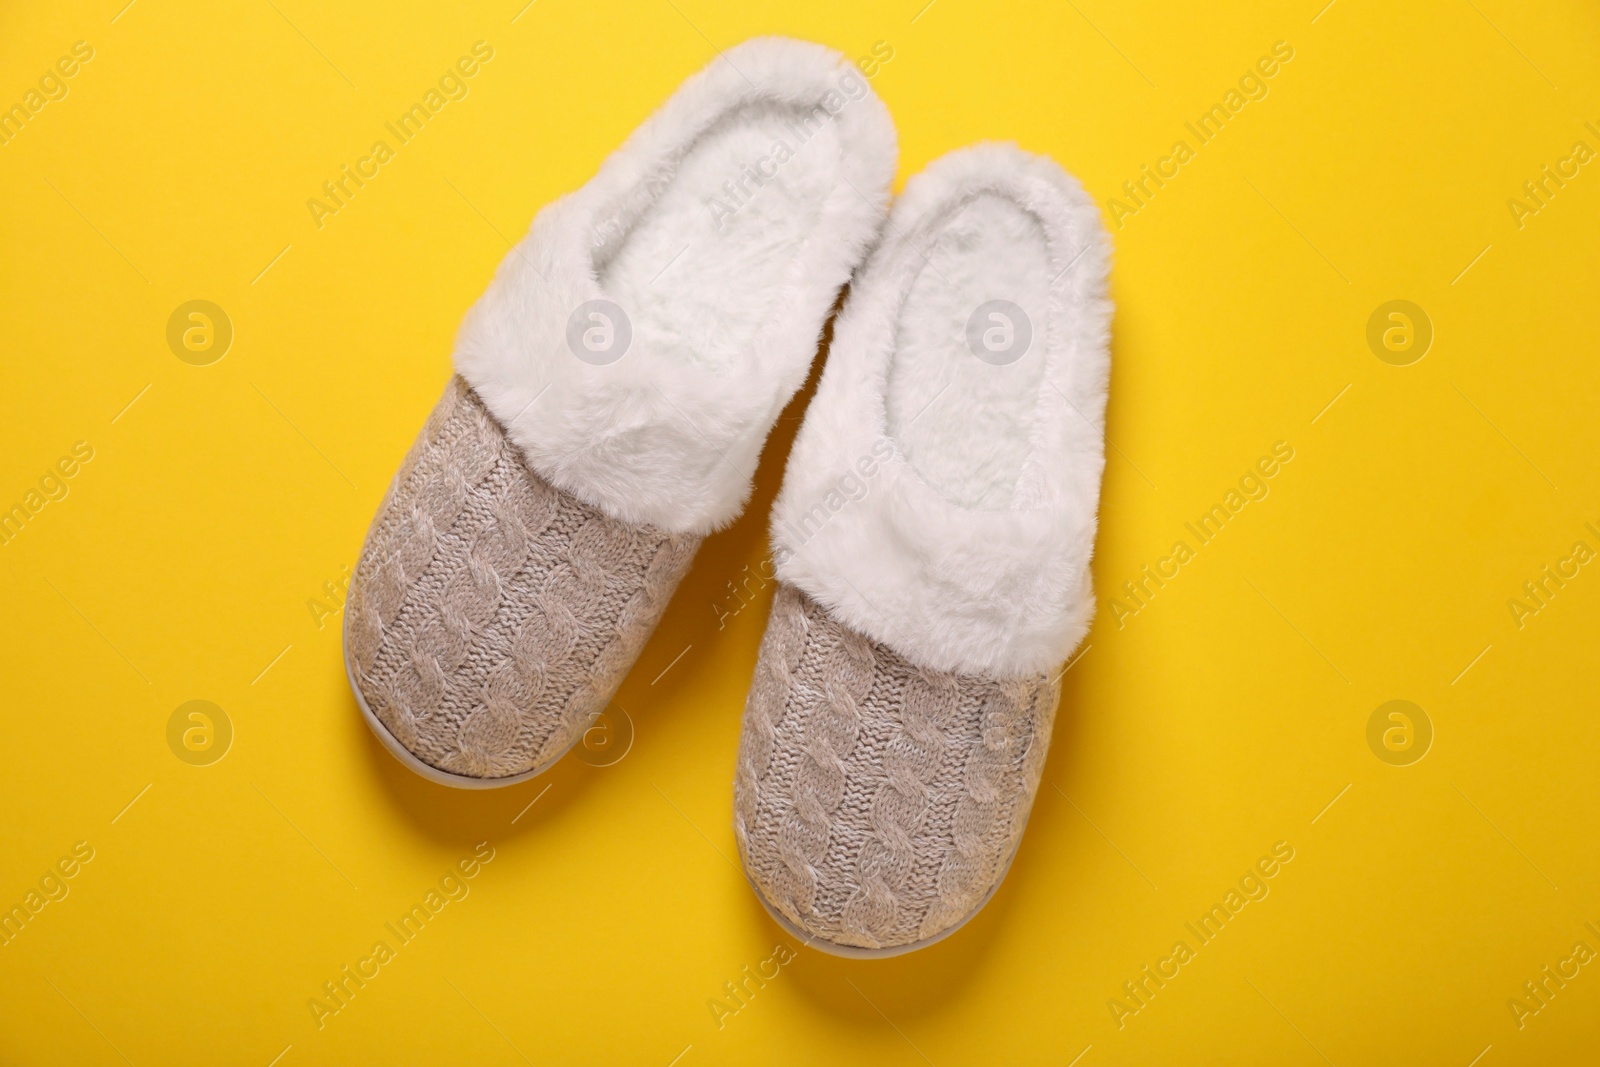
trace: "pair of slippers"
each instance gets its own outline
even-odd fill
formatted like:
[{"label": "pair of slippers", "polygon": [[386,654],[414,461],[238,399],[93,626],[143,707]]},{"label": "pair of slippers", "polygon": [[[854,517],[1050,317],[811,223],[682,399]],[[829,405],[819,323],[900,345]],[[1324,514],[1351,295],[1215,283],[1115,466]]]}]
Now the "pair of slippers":
[{"label": "pair of slippers", "polygon": [[1094,203],[1056,163],[1009,146],[975,145],[932,162],[885,214],[897,156],[888,111],[845,57],[818,45],[771,37],[742,43],[686,82],[581,188],[544,208],[463,322],[453,378],[392,483],[371,528],[350,589],[344,634],[347,674],[371,728],[401,761],[432,780],[466,788],[512,785],[545,771],[581,737],[626,676],[704,538],[743,512],[761,449],[781,410],[805,380],[825,324],[849,281],[823,374],[793,448],[770,526],[778,586],[745,711],[734,784],[734,828],[747,875],[770,914],[803,941],[842,955],[894,955],[945,937],[979,910],[1004,877],[1034,802],[1059,697],[1059,668],[1087,630],[1108,368],[1107,242]]}]

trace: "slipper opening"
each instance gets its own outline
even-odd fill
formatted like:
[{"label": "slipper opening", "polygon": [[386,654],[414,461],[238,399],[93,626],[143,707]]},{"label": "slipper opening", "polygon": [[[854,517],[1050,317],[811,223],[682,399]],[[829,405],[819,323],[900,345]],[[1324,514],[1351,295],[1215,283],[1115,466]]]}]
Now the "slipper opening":
[{"label": "slipper opening", "polygon": [[717,373],[754,358],[752,342],[802,260],[801,252],[814,234],[827,201],[842,180],[844,144],[838,122],[819,106],[810,110],[777,101],[758,101],[731,108],[688,145],[656,186],[654,197],[627,229],[596,255],[599,287],[632,313],[634,342],[656,360]]},{"label": "slipper opening", "polygon": [[1046,361],[1045,327],[1050,283],[1050,263],[1045,224],[1027,208],[1002,194],[985,192],[956,203],[929,223],[922,261],[900,308],[886,390],[887,430],[923,481],[954,505],[981,510],[1007,509],[1029,453]]}]

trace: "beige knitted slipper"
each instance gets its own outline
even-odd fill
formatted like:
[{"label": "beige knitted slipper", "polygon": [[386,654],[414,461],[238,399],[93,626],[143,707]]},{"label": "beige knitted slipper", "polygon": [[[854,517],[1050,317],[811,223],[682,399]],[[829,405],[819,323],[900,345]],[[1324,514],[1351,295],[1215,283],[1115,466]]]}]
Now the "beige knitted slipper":
[{"label": "beige knitted slipper", "polygon": [[790,457],[771,525],[779,584],[744,718],[735,786],[735,833],[749,881],[772,916],[805,942],[843,956],[885,956],[917,949],[947,936],[976,914],[999,887],[1015,855],[1040,781],[1058,701],[1060,666],[1087,630],[1094,609],[1089,570],[1100,476],[1108,357],[1107,246],[1097,210],[1078,185],[1051,161],[1002,146],[981,146],[946,156],[912,179],[836,324],[829,360]]},{"label": "beige knitted slipper", "polygon": [[894,168],[894,135],[886,111],[849,60],[818,45],[769,37],[740,44],[689,80],[578,190],[545,207],[465,320],[454,352],[457,372],[380,506],[354,576],[344,627],[350,684],[373,732],[408,766],[437,781],[463,787],[505,786],[544,771],[579,739],[629,671],[704,537],[742,513],[763,444],[784,405],[802,383],[836,295],[876,235]]}]

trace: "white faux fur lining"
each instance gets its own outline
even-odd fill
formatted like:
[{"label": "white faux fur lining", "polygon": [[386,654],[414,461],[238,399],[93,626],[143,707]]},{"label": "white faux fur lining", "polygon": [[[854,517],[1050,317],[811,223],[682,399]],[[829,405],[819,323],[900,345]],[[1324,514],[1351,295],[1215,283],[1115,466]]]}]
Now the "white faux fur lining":
[{"label": "white faux fur lining", "polygon": [[[841,620],[928,668],[1015,678],[1056,669],[1085,635],[1093,613],[1090,565],[1103,460],[1110,307],[1106,292],[1110,248],[1097,209],[1079,185],[1054,162],[1010,146],[985,144],[950,153],[911,180],[835,325],[829,360],[790,457],[771,527],[779,576],[821,602]],[[974,311],[991,299],[1023,306],[1033,335],[1027,358],[977,356],[966,340]],[[976,316],[975,336],[985,345],[983,329],[1020,325],[1004,319]]]},{"label": "white faux fur lining", "polygon": [[765,37],[732,48],[690,79],[608,159],[590,183],[545,207],[461,325],[454,363],[543,477],[616,518],[680,533],[705,534],[731,522],[743,509],[763,443],[784,405],[803,382],[836,295],[877,235],[895,167],[895,136],[887,111],[849,60],[819,44]]}]

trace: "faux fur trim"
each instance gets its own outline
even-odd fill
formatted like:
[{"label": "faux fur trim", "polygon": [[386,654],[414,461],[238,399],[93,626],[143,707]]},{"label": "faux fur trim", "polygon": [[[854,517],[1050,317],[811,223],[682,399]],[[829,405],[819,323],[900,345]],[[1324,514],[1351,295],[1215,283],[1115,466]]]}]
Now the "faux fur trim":
[{"label": "faux fur trim", "polygon": [[[984,144],[950,153],[911,180],[836,323],[827,366],[792,451],[771,524],[778,576],[823,604],[842,621],[928,668],[1013,678],[1054,671],[1086,634],[1094,610],[1090,566],[1103,461],[1104,412],[1109,368],[1109,244],[1096,207],[1077,182],[1052,161],[1008,145]],[[946,266],[934,267],[951,220],[980,199],[987,205],[1010,202],[1012,216],[1036,219],[1049,274],[1037,290],[1045,321],[1033,323],[1033,346],[1043,346],[1043,363],[1031,385],[1032,418],[1002,505],[953,502],[970,491],[931,486],[905,448],[906,428],[894,435],[886,394],[894,385],[912,328],[901,315],[925,268],[954,277],[934,281],[973,288],[974,278],[951,273],[973,236],[957,233]],[[945,421],[941,432],[954,435],[946,454],[994,452],[988,429],[978,417]],[[961,331],[969,308],[948,316],[950,329]],[[988,260],[996,277],[1007,273],[1001,255]]]},{"label": "faux fur trim", "polygon": [[[836,295],[877,235],[896,163],[895,134],[886,109],[847,58],[818,44],[763,37],[737,45],[692,77],[608,159],[589,183],[545,207],[467,316],[458,336],[454,362],[541,476],[613,517],[681,534],[706,534],[732,521],[743,510],[763,443],[786,402],[802,384]],[[568,341],[570,321],[580,306],[597,299],[621,304],[632,321],[632,341],[620,358],[603,366],[577,357]],[[607,274],[628,277],[626,292],[603,291]],[[667,244],[687,235],[689,245],[676,260]]]}]

